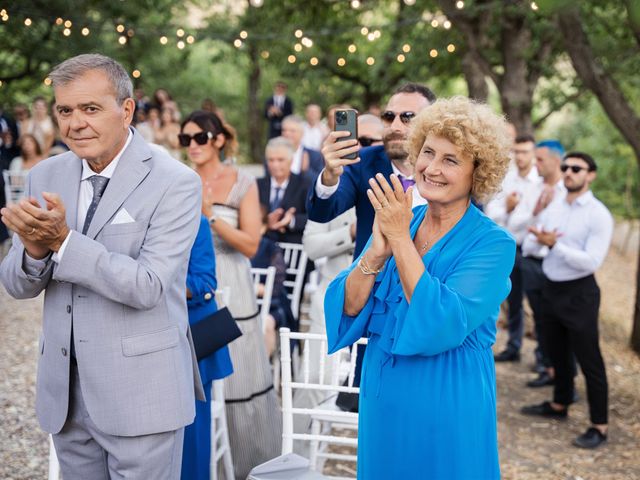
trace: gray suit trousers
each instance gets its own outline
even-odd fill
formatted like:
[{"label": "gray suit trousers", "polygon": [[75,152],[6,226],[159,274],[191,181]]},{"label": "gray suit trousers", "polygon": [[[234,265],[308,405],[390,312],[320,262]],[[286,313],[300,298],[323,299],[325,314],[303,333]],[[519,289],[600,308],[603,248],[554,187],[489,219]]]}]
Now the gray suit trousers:
[{"label": "gray suit trousers", "polygon": [[172,431],[132,437],[109,435],[99,430],[89,416],[83,399],[77,366],[71,365],[70,407],[68,417],[61,431],[52,436],[64,480],[113,480],[117,479],[138,480],[156,479],[161,480],[180,480],[184,428]]}]

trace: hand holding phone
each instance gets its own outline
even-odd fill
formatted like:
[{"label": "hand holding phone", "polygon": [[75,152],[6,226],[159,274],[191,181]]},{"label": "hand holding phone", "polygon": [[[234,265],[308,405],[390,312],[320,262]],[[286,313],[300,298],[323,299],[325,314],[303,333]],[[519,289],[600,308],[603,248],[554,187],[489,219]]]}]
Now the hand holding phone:
[{"label": "hand holding phone", "polygon": [[326,186],[332,186],[338,183],[339,178],[342,174],[345,166],[355,163],[359,161],[358,155],[359,147],[357,140],[357,112],[354,110],[337,110],[335,113],[335,131],[331,132],[324,141],[322,151],[325,161],[325,168],[322,173],[321,183]]}]

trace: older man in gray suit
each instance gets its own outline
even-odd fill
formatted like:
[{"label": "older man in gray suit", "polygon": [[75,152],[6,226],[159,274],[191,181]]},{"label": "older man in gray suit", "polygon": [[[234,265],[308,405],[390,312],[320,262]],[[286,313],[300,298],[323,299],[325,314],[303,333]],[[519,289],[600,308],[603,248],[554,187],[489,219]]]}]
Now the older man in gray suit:
[{"label": "older man in gray suit", "polygon": [[74,57],[57,66],[51,74],[61,135],[72,151],[49,159],[32,168],[28,181],[28,198],[1,211],[3,223],[15,232],[12,249],[0,267],[0,278],[9,293],[16,298],[32,298],[44,291],[43,329],[39,349],[36,408],[41,427],[52,434],[65,480],[122,478],[135,479],[179,479],[184,426],[194,421],[194,393],[203,397],[187,320],[185,280],[190,249],[199,226],[201,186],[196,174],[167,155],[152,150],[130,125],[134,110],[131,81],[122,66],[108,57],[93,54]]}]

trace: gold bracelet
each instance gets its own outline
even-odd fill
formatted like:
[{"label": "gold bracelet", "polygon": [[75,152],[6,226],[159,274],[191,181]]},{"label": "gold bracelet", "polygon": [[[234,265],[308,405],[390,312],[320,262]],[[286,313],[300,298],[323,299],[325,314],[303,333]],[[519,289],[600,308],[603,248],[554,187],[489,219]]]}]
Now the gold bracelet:
[{"label": "gold bracelet", "polygon": [[358,267],[359,267],[361,272],[365,275],[376,275],[382,271],[382,268],[377,270],[371,269],[365,259],[364,254],[360,259],[358,263]]}]

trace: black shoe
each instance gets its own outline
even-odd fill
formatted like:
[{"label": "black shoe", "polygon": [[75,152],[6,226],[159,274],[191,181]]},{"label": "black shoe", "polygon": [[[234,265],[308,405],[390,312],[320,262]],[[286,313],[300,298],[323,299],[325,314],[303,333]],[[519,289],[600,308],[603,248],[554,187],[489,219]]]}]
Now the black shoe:
[{"label": "black shoe", "polygon": [[520,361],[520,354],[518,351],[514,351],[506,349],[493,357],[496,362],[515,362]]},{"label": "black shoe", "polygon": [[566,408],[560,411],[556,410],[552,407],[550,402],[546,401],[540,404],[539,404],[522,407],[521,412],[526,415],[538,416],[542,416],[542,417],[559,419],[563,420],[567,418],[568,413]]},{"label": "black shoe", "polygon": [[554,380],[546,371],[540,374],[537,378],[526,383],[527,387],[534,388],[538,388],[554,384]]},{"label": "black shoe", "polygon": [[602,433],[598,429],[594,427],[589,427],[585,433],[575,438],[572,443],[574,446],[587,449],[593,449],[598,447],[607,441],[607,435]]}]

